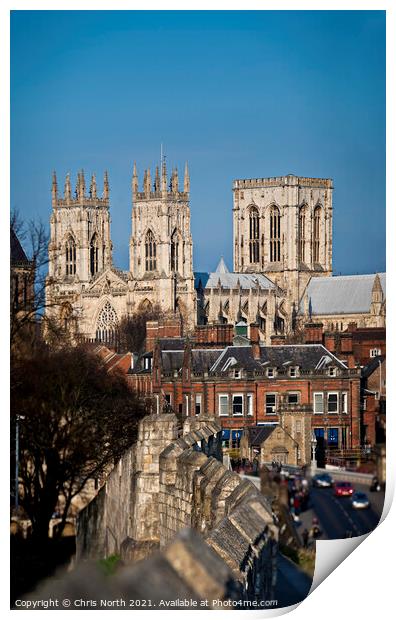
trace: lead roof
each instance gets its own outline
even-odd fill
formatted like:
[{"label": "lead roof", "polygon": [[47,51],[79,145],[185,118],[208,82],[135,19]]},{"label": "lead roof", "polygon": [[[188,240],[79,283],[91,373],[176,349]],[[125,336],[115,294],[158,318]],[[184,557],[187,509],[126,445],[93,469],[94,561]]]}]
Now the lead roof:
[{"label": "lead roof", "polygon": [[[305,306],[305,297],[308,296],[309,311],[311,315],[329,315],[363,313],[369,313],[372,299],[372,290],[375,278],[377,274],[367,274],[363,275],[355,275],[324,277],[312,277],[309,282],[300,304],[300,313],[304,314]],[[386,297],[386,273],[380,273],[378,274],[384,295],[384,300]]]}]

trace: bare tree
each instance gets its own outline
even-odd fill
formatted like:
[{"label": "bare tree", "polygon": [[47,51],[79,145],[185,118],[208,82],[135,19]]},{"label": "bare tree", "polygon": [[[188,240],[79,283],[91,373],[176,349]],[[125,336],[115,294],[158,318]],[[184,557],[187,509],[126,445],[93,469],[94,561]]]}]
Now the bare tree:
[{"label": "bare tree", "polygon": [[17,357],[12,360],[11,413],[12,430],[19,424],[20,447],[20,471],[19,484],[21,505],[32,522],[32,533],[36,539],[43,540],[48,537],[49,522],[58,504],[59,498],[63,498],[62,519],[58,534],[62,531],[73,498],[83,490],[88,480],[100,477],[111,464],[116,462],[123,453],[136,440],[138,420],[146,413],[144,405],[130,389],[123,375],[107,372],[99,358],[83,347],[70,347],[54,350],[41,343],[28,358]]},{"label": "bare tree", "polygon": [[50,283],[47,273],[49,260],[48,255],[49,236],[45,226],[40,220],[24,222],[17,211],[11,214],[10,229],[11,237],[10,326],[10,337],[12,354],[21,353],[26,354],[42,337],[44,321],[48,339],[63,345],[68,341],[68,335],[58,320],[48,318],[47,310],[51,306],[59,306],[59,304],[48,301],[47,290]]},{"label": "bare tree", "polygon": [[143,309],[130,316],[125,317],[121,320],[119,330],[119,346],[120,350],[138,353],[144,352],[144,347],[146,336],[146,322],[152,320],[157,320],[163,317],[164,315],[159,305],[155,305],[147,309]]}]

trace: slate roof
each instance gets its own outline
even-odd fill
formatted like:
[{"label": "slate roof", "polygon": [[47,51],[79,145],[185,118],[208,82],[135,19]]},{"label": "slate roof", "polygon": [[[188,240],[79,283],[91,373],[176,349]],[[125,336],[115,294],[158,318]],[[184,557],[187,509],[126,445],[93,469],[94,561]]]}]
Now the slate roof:
[{"label": "slate roof", "polygon": [[163,338],[159,339],[159,346],[161,350],[171,350],[169,351],[178,350],[184,350],[185,338],[177,337],[173,337],[175,338]]},{"label": "slate roof", "polygon": [[[304,313],[304,305],[305,295],[308,295],[310,310],[311,315],[321,315],[365,313],[370,313],[371,297],[374,280],[377,274],[368,274],[364,275],[355,275],[324,277],[312,277],[309,282],[303,297],[300,303],[300,313]],[[386,273],[378,273],[384,294],[384,299],[386,296]]]},{"label": "slate roof", "polygon": [[361,377],[365,378],[369,377],[376,369],[379,365],[381,361],[382,364],[385,360],[385,356],[376,356],[367,364],[362,368]]},{"label": "slate roof", "polygon": [[267,367],[282,368],[286,369],[290,366],[297,366],[302,370],[314,370],[321,362],[328,363],[342,369],[346,369],[345,365],[322,345],[283,345],[279,346],[260,346],[260,360],[254,359],[251,346],[230,346],[226,348],[210,370],[220,372],[230,357],[235,358],[239,366],[247,370],[262,370]]},{"label": "slate roof", "polygon": [[[318,367],[322,368],[331,365],[346,370],[346,366],[322,345],[293,345],[271,346],[260,346],[260,360],[254,359],[251,346],[230,346],[220,349],[192,349],[192,369],[193,373],[212,372],[222,372],[225,365],[230,358],[235,359],[235,365],[228,366],[227,371],[231,368],[237,367],[252,371],[256,370],[261,371],[268,367],[272,367],[285,370],[290,366],[298,366],[300,370],[313,370]],[[183,365],[184,350],[161,350],[163,372],[179,371]]]},{"label": "slate roof", "polygon": [[31,264],[27,257],[15,232],[14,232],[13,228],[10,228],[10,257],[12,265],[16,264],[20,264],[24,263],[28,265]]},{"label": "slate roof", "polygon": [[[195,373],[199,373],[208,372],[224,349],[192,349],[192,371]],[[161,356],[162,360],[162,367],[164,372],[171,372],[175,370],[179,371],[182,368],[183,364],[184,351],[168,350],[162,350]]]},{"label": "slate roof", "polygon": [[258,446],[262,444],[272,433],[278,425],[267,425],[261,426],[249,427],[246,429],[249,435],[249,446]]},{"label": "slate roof", "polygon": [[199,288],[200,282],[203,289],[217,288],[220,280],[220,283],[223,288],[236,288],[240,285],[242,289],[247,289],[256,288],[258,286],[263,289],[273,289],[277,287],[271,280],[262,274],[254,274],[230,272],[222,256],[214,272],[195,272],[195,288]]}]

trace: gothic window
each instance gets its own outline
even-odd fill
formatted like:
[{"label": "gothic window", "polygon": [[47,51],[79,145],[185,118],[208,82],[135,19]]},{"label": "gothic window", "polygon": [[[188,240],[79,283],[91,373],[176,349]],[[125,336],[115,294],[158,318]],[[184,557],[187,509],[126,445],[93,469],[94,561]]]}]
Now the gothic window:
[{"label": "gothic window", "polygon": [[315,208],[314,213],[313,248],[313,263],[320,263],[320,246],[321,224],[321,220],[322,210],[319,206]]},{"label": "gothic window", "polygon": [[96,340],[102,342],[111,344],[116,342],[117,333],[118,329],[118,321],[116,313],[114,309],[108,301],[107,301],[100,312],[98,317],[96,331]]},{"label": "gothic window", "polygon": [[154,235],[150,229],[147,233],[145,243],[145,267],[146,271],[152,271],[156,270],[156,245]]},{"label": "gothic window", "polygon": [[280,225],[280,211],[276,206],[272,206],[270,214],[270,262],[279,262],[281,259],[281,248]]},{"label": "gothic window", "polygon": [[94,234],[91,240],[90,245],[90,271],[91,275],[95,275],[98,272],[99,268],[99,251],[97,235],[95,234]]},{"label": "gothic window", "polygon": [[249,216],[249,243],[250,259],[250,263],[259,263],[259,214],[256,208],[251,208]]},{"label": "gothic window", "polygon": [[299,212],[299,254],[301,262],[305,262],[305,249],[306,227],[306,208],[302,207]]},{"label": "gothic window", "polygon": [[176,271],[178,270],[179,254],[179,242],[177,230],[175,228],[175,230],[172,235],[171,240],[171,271]]},{"label": "gothic window", "polygon": [[76,271],[76,245],[74,239],[70,236],[67,241],[65,249],[66,257],[66,275],[75,275]]}]

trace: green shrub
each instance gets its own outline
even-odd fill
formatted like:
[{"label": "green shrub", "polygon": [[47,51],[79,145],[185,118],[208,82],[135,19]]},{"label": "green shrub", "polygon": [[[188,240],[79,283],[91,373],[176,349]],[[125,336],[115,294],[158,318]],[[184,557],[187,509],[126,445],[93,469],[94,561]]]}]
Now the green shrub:
[{"label": "green shrub", "polygon": [[121,563],[121,559],[119,555],[114,554],[106,558],[99,560],[98,564],[105,575],[108,576],[112,575],[116,572],[118,568]]}]

